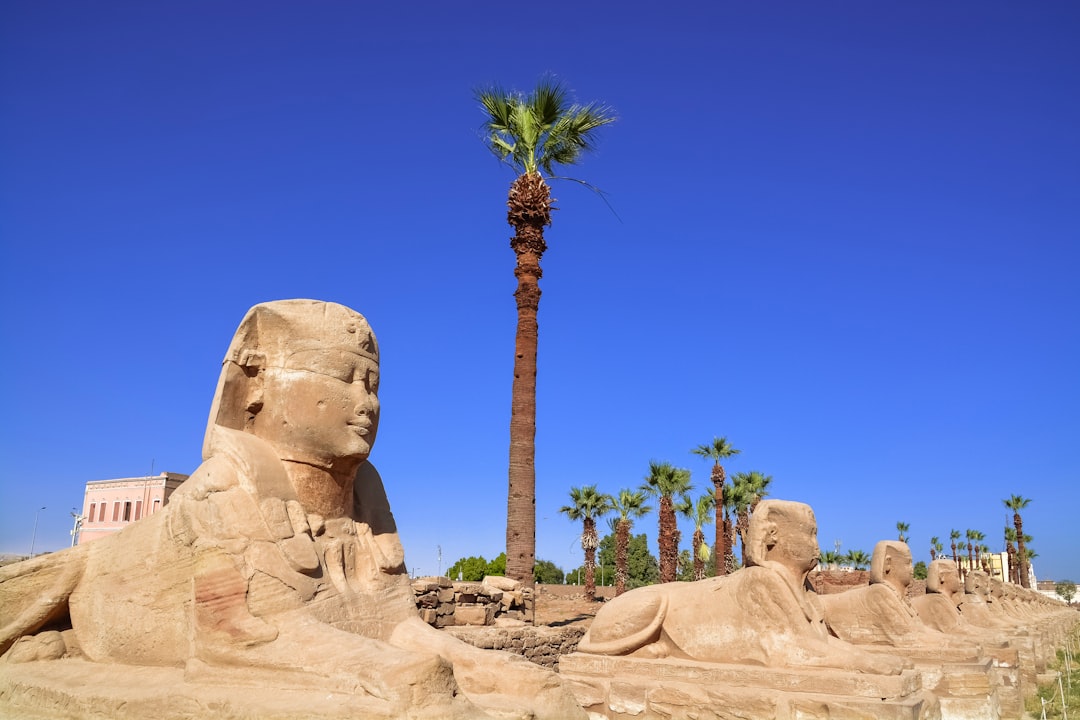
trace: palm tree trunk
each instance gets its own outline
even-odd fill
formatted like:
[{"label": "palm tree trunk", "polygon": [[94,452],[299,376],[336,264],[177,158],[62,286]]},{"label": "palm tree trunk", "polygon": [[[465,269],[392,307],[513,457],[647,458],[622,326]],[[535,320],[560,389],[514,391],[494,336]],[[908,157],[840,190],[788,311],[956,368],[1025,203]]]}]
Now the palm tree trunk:
[{"label": "palm tree trunk", "polygon": [[705,575],[704,562],[700,556],[700,549],[704,541],[704,533],[699,526],[695,531],[693,538],[693,556],[694,580],[699,580],[704,579]]},{"label": "palm tree trunk", "polygon": [[973,560],[973,546],[970,542],[967,544],[968,566],[969,571],[974,569]]},{"label": "palm tree trunk", "polygon": [[734,558],[734,527],[726,508],[725,510],[724,525],[725,573],[732,571],[735,565]]},{"label": "palm tree trunk", "polygon": [[1026,547],[1022,530],[1022,519],[1019,513],[1014,513],[1014,524],[1017,534],[1017,545],[1018,567],[1020,585],[1025,588],[1030,587]]},{"label": "palm tree trunk", "polygon": [[546,247],[543,235],[543,227],[550,224],[551,199],[549,190],[539,173],[527,173],[517,178],[511,186],[508,199],[508,222],[516,229],[510,244],[516,255],[515,275],[519,282],[515,294],[518,315],[515,343],[511,412],[506,544],[507,562],[506,575],[530,587],[534,586],[535,542],[536,519],[535,510],[535,429],[536,407],[536,366],[538,335],[537,312],[541,293],[538,282],[541,276],[540,260]]},{"label": "palm tree trunk", "polygon": [[677,539],[677,526],[672,497],[668,496],[661,496],[659,503],[659,535],[658,539],[659,551],[660,579],[661,583],[674,582],[677,577],[678,556]]},{"label": "palm tree trunk", "polygon": [[748,553],[745,543],[745,539],[748,528],[749,520],[749,510],[745,508],[738,512],[737,525],[737,532],[740,540],[740,544],[742,560],[742,566],[746,568],[748,559]]},{"label": "palm tree trunk", "polygon": [[629,537],[629,522],[625,520],[620,520],[616,529],[616,568],[615,595],[618,596],[624,593],[626,588],[627,572],[627,561]]},{"label": "palm tree trunk", "polygon": [[716,514],[714,554],[714,571],[716,576],[727,575],[726,561],[728,550],[725,541],[724,527],[720,521],[719,509],[724,508],[724,495],[725,471],[718,461],[712,469],[711,479],[714,485]]},{"label": "palm tree trunk", "polygon": [[595,582],[595,552],[597,545],[595,522],[593,518],[587,516],[584,520],[582,543],[585,553],[585,595],[588,600],[595,600],[596,587]]}]

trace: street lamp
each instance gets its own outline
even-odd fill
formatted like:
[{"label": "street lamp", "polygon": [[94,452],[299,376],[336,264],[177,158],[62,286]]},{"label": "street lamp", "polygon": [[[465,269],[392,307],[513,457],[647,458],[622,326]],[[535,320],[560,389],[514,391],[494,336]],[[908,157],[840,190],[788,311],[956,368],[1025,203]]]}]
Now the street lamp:
[{"label": "street lamp", "polygon": [[39,510],[35,512],[35,518],[32,537],[32,540],[29,557],[32,558],[34,555],[34,548],[36,540],[36,530],[38,523],[38,518],[40,511],[47,508],[43,505]]},{"label": "street lamp", "polygon": [[85,517],[81,516],[74,507],[70,513],[70,514],[74,522],[73,528],[70,532],[71,536],[72,536],[71,547],[73,547],[77,544],[79,533]]}]

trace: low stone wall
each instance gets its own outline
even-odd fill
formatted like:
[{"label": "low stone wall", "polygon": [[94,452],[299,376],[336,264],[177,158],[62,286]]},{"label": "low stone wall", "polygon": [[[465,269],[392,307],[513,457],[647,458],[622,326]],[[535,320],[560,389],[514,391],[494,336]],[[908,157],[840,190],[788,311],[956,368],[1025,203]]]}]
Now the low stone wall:
[{"label": "low stone wall", "polygon": [[489,576],[482,582],[454,582],[445,576],[437,577],[432,576],[414,580],[412,584],[420,617],[428,624],[441,628],[460,626],[488,626],[496,624],[497,619],[512,623],[524,621],[532,609],[533,597],[532,590],[509,578]]},{"label": "low stone wall", "polygon": [[580,626],[568,627],[544,627],[524,626],[520,627],[464,627],[446,628],[446,632],[480,649],[499,650],[521,655],[533,663],[558,671],[559,657],[575,651],[580,640],[586,629]]}]

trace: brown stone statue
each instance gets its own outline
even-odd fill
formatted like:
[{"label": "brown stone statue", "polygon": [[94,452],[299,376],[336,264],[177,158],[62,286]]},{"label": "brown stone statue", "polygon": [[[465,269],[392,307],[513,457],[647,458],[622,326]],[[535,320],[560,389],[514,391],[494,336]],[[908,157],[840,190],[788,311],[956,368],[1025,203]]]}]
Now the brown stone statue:
[{"label": "brown stone statue", "polygon": [[0,577],[0,653],[16,643],[6,660],[47,660],[64,654],[103,663],[184,668],[186,681],[252,681],[263,687],[288,686],[347,693],[379,701],[382,715],[398,718],[424,707],[446,709],[435,714],[480,715],[479,707],[503,717],[584,717],[555,675],[514,656],[477,650],[419,621],[400,543],[381,479],[368,460],[379,424],[379,357],[375,337],[363,316],[341,305],[307,300],[289,300],[258,305],[248,312],[228,349],[211,410],[201,464],[161,511],[93,543],[4,568]]},{"label": "brown stone statue", "polygon": [[871,556],[870,585],[823,597],[825,618],[830,630],[840,638],[859,645],[878,645],[899,648],[915,648],[954,647],[970,649],[974,655],[978,650],[968,640],[952,638],[924,624],[906,594],[913,579],[912,555],[906,543],[893,540],[878,541]]},{"label": "brown stone statue", "polygon": [[990,606],[991,599],[989,581],[987,574],[981,571],[971,571],[965,576],[964,583],[965,592],[959,607],[962,617],[968,622],[979,627],[1014,631],[1019,629],[1019,623],[1005,617],[1003,613],[992,612]]},{"label": "brown stone statue", "polygon": [[905,662],[895,657],[867,653],[829,636],[817,596],[807,584],[807,573],[817,565],[819,555],[814,514],[808,505],[791,501],[765,500],[754,511],[748,533],[748,567],[728,576],[712,578],[692,583],[672,583],[635,589],[605,604],[577,648],[580,653],[651,658],[677,658],[710,662],[782,667],[825,667],[881,674],[898,674]]},{"label": "brown stone statue", "polygon": [[942,632],[968,632],[974,629],[964,621],[958,608],[963,599],[963,588],[955,562],[949,559],[941,559],[932,561],[929,567],[926,582],[926,594],[912,599],[911,603],[923,623],[932,629]]}]

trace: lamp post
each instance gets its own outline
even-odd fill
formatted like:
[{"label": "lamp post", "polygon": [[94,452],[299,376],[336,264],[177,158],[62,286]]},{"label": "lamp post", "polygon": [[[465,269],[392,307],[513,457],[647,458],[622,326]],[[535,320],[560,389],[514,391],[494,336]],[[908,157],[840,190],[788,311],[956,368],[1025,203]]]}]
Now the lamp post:
[{"label": "lamp post", "polygon": [[38,519],[40,511],[47,508],[43,505],[40,509],[35,512],[35,519],[34,524],[29,558],[30,557],[31,559],[34,555],[34,548],[36,540],[36,530],[38,523]]},{"label": "lamp post", "polygon": [[70,514],[74,522],[73,528],[70,532],[71,536],[72,536],[71,547],[74,547],[77,543],[79,534],[84,517],[78,513],[76,509],[72,508]]}]

